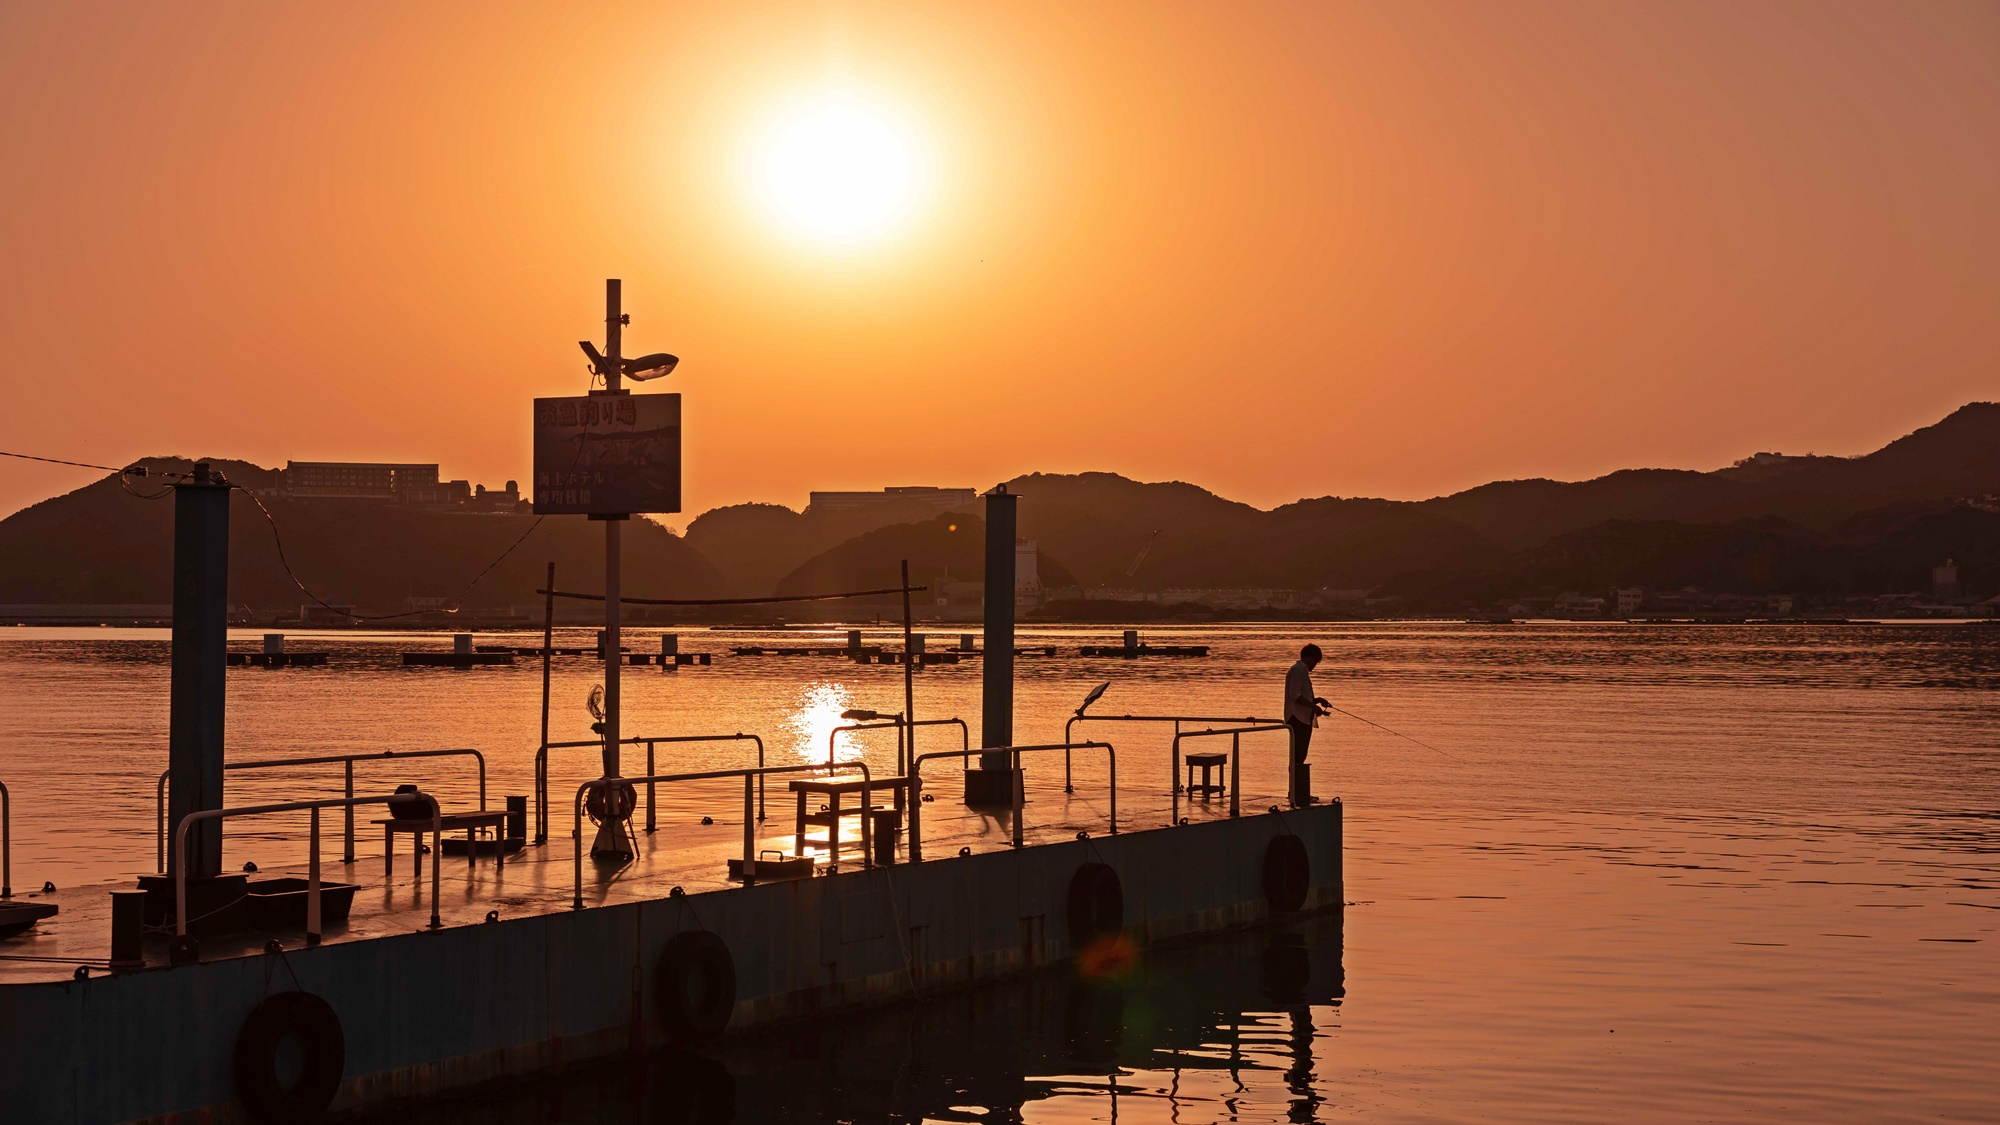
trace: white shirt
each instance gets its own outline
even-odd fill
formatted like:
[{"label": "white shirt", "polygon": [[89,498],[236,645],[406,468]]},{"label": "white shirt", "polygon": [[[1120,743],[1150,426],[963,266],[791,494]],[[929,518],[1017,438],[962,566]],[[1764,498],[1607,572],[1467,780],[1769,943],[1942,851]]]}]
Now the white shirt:
[{"label": "white shirt", "polygon": [[1311,702],[1315,697],[1308,668],[1302,659],[1292,665],[1286,676],[1286,694],[1284,716],[1287,721],[1303,723],[1313,727],[1317,727],[1318,715]]}]

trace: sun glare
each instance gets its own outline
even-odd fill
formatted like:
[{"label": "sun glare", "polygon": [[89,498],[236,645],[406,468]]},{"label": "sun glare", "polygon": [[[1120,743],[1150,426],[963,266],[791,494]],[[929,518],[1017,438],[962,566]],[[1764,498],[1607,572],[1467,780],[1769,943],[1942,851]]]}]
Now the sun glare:
[{"label": "sun glare", "polygon": [[774,115],[753,146],[750,174],[752,191],[765,215],[785,232],[824,244],[850,247],[879,240],[907,225],[921,211],[930,174],[924,150],[912,123],[889,106],[845,93],[823,95],[792,103]]}]

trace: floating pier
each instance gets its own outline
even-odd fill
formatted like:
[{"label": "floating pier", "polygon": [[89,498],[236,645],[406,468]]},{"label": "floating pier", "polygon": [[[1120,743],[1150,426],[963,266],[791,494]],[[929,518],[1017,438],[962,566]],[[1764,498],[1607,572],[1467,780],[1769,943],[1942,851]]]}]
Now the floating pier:
[{"label": "floating pier", "polygon": [[324,652],[289,652],[286,648],[285,634],[280,633],[268,633],[264,635],[261,652],[231,652],[226,655],[227,664],[233,666],[254,666],[270,668],[293,667],[321,667],[327,664],[329,654]]},{"label": "floating pier", "polygon": [[475,649],[470,633],[454,634],[454,649],[449,652],[406,652],[402,654],[403,666],[436,666],[461,668],[480,666],[512,665],[516,657],[511,651],[489,651]]},{"label": "floating pier", "polygon": [[[699,826],[690,809],[625,868],[575,867],[570,838],[518,852],[499,867],[491,857],[450,858],[382,882],[368,859],[341,870],[341,882],[360,885],[345,923],[326,921],[323,941],[308,945],[297,926],[204,939],[199,962],[170,967],[166,937],[145,937],[142,969],[72,972],[80,964],[103,966],[111,912],[104,887],[66,892],[63,918],[9,944],[8,954],[75,960],[0,962],[0,1093],[11,1120],[77,1125],[238,1121],[267,1051],[238,1052],[247,1027],[343,1045],[338,1071],[310,1051],[302,1061],[326,1086],[326,1104],[293,1120],[395,1111],[440,1094],[631,1053],[700,1043],[786,1021],[920,999],[1059,966],[1081,955],[1123,960],[1158,942],[1254,927],[1339,908],[1342,899],[1341,804],[1168,825],[1165,800],[1127,798],[1128,827],[1112,835],[1096,801],[1035,800],[1021,846],[995,845],[986,817],[940,801],[926,809],[924,862],[867,866],[859,854],[835,871],[811,855],[814,877],[731,882],[746,826],[733,818]],[[438,929],[429,928],[433,872],[449,874]],[[789,833],[753,839],[754,848],[789,853]],[[571,902],[578,869],[583,908]]]}]

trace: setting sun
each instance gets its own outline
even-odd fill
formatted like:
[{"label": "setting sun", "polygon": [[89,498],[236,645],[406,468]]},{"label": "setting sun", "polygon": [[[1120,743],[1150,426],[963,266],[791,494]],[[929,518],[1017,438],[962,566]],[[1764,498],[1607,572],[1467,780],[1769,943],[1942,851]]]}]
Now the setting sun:
[{"label": "setting sun", "polygon": [[784,232],[826,244],[849,246],[877,240],[908,224],[922,208],[929,168],[916,131],[905,117],[885,104],[844,93],[821,95],[793,102],[774,114],[756,138],[749,167],[750,187],[763,214]]}]

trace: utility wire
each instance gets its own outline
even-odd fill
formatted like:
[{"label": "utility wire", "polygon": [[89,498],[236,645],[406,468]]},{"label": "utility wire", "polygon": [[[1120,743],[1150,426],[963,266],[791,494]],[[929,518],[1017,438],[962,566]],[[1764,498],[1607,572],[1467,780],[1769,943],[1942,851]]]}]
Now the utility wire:
[{"label": "utility wire", "polygon": [[118,467],[79,462],[4,451],[0,451],[0,456],[4,456],[41,462],[97,469],[113,472],[137,475],[147,475],[144,467],[135,465],[122,468]]},{"label": "utility wire", "polygon": [[[433,612],[429,610],[416,610],[384,615],[362,615],[331,605],[306,586],[289,563],[277,522],[272,514],[255,492],[241,485],[234,485],[254,502],[271,528],[278,556],[282,567],[298,589],[324,610],[356,621],[380,621],[404,618]],[[538,529],[546,516],[541,516],[519,537],[489,563],[449,601],[454,604],[445,612],[454,613],[460,612],[457,604],[466,594]]]},{"label": "utility wire", "polygon": [[[354,620],[371,621],[390,620],[419,615],[432,611],[420,610],[384,615],[360,615],[331,605],[306,586],[293,569],[287,557],[277,521],[254,491],[240,484],[230,484],[252,500],[269,524],[282,568],[297,588],[315,603],[328,611]],[[136,464],[120,467],[58,459],[0,450],[0,456],[78,467],[97,469],[119,474],[120,487],[130,495],[143,500],[158,500],[171,493],[171,486],[151,493],[140,492],[131,486],[128,477],[152,475],[145,466]],[[448,600],[454,605],[447,612],[458,613],[457,603],[476,585],[538,529],[544,516],[536,519],[525,532],[490,562],[455,596]],[[159,474],[167,479],[187,479],[190,473]],[[224,483],[218,473],[218,483]]]}]

